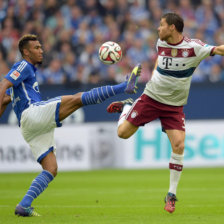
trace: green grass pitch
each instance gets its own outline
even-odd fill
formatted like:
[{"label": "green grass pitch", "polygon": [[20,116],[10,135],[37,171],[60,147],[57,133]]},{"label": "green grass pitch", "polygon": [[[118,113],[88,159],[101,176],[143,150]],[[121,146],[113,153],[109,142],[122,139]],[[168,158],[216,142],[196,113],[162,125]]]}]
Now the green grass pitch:
[{"label": "green grass pitch", "polygon": [[29,186],[36,173],[20,174],[0,174],[0,224],[15,224],[19,223],[38,224],[178,224],[220,224],[224,223],[224,168],[189,169],[185,168],[182,175],[177,194],[179,200],[176,204],[176,211],[172,214],[167,213],[164,209],[164,198],[168,190],[169,174],[169,169],[149,170],[106,170],[74,172],[60,172],[55,180],[50,184],[48,188],[33,204],[37,212],[41,214],[41,217],[18,217],[14,215],[15,206],[22,198]]}]

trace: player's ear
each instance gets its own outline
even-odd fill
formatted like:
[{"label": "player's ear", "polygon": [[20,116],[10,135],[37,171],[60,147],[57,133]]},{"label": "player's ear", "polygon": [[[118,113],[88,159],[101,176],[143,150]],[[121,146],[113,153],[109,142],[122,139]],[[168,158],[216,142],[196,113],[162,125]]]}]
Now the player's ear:
[{"label": "player's ear", "polygon": [[23,51],[23,55],[26,56],[30,53],[29,52],[28,49],[24,48]]},{"label": "player's ear", "polygon": [[174,24],[170,25],[171,32],[172,30],[173,32],[176,28]]}]

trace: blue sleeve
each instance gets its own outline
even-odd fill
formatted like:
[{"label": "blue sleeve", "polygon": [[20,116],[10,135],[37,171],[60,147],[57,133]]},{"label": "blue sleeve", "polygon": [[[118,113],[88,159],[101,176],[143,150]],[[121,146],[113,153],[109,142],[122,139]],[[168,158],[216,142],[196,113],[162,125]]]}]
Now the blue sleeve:
[{"label": "blue sleeve", "polygon": [[5,93],[10,96],[11,95],[10,92],[10,88],[8,88]]},{"label": "blue sleeve", "polygon": [[11,69],[7,75],[4,77],[8,80],[15,86],[17,87],[20,83],[26,79],[31,75],[32,75],[32,71],[30,67],[27,62],[23,61],[21,63]]}]

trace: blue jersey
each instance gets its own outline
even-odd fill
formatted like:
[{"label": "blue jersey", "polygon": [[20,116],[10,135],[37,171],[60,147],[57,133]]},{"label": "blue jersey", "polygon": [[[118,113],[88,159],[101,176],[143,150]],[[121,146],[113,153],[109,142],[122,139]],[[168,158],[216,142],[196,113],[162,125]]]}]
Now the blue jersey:
[{"label": "blue jersey", "polygon": [[20,122],[22,112],[27,108],[28,108],[30,104],[41,101],[41,95],[40,95],[38,83],[36,79],[36,68],[30,63],[25,60],[22,60],[22,61],[15,63],[12,68],[9,72],[5,77],[6,79],[10,81],[13,85],[14,86],[9,89],[8,89],[6,93],[11,96],[12,104],[14,111],[15,112],[19,122]]}]

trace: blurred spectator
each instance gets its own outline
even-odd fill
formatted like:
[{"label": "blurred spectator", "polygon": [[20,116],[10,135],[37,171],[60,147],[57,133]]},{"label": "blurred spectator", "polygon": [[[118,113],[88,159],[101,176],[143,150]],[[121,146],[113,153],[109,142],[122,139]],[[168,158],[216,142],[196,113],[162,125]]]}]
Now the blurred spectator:
[{"label": "blurred spectator", "polygon": [[44,83],[51,84],[62,84],[66,82],[66,77],[64,71],[62,70],[62,66],[61,62],[58,58],[54,58],[50,63],[48,67],[47,68],[43,70],[43,77]]},{"label": "blurred spectator", "polygon": [[73,82],[77,81],[77,76],[76,63],[76,59],[75,55],[71,52],[68,52],[65,56],[63,61],[62,64],[62,69],[64,72],[66,76],[66,81],[69,82]]},{"label": "blurred spectator", "polygon": [[197,25],[204,34],[204,41],[205,41],[211,44],[214,44],[214,35],[219,26],[219,24],[217,18],[214,13],[213,8],[213,1],[211,0],[202,0],[202,4],[196,9],[195,14],[196,21]]},{"label": "blurred spectator", "polygon": [[7,14],[7,10],[8,6],[7,1],[5,1],[1,0],[0,3],[0,21],[2,25],[2,22],[5,18]]},{"label": "blurred spectator", "polygon": [[184,32],[188,34],[189,36],[193,36],[194,34],[194,32],[197,26],[195,18],[195,15],[194,10],[191,4],[191,1],[189,0],[180,0],[179,12],[182,17],[183,17],[184,21]]},{"label": "blurred spectator", "polygon": [[130,7],[130,12],[132,20],[137,22],[143,20],[148,19],[150,14],[150,12],[146,10],[146,8],[142,5],[140,0],[133,0],[133,4]]},{"label": "blurred spectator", "polygon": [[119,74],[117,73],[119,73],[116,68],[118,67],[115,65],[113,66],[109,66],[105,77],[105,81],[109,84],[111,85],[115,85],[116,84],[120,82],[116,79],[119,79]]},{"label": "blurred spectator", "polygon": [[81,7],[79,7],[75,5],[73,6],[72,7],[70,13],[71,17],[70,15],[70,21],[71,27],[74,31],[78,30],[79,26],[79,25],[83,20],[83,14],[80,8]]},{"label": "blurred spectator", "polygon": [[[193,75],[193,81],[203,81],[210,80],[210,76],[212,76],[212,67],[215,65],[219,66],[219,68],[221,63],[222,57],[217,55],[213,57],[208,57],[203,60],[199,65],[195,75]],[[195,79],[196,77],[200,79],[196,80]],[[197,74],[198,73],[200,74]]]},{"label": "blurred spectator", "polygon": [[212,65],[211,69],[211,73],[209,77],[209,81],[213,82],[217,82],[222,80],[224,79],[223,75],[224,77],[224,72],[223,74],[221,67],[217,64],[213,64],[215,65]]},{"label": "blurred spectator", "polygon": [[101,78],[98,70],[92,70],[94,71],[90,72],[89,79],[88,78],[88,83],[94,84],[98,84],[103,81],[102,80]]},{"label": "blurred spectator", "polygon": [[128,57],[130,57],[132,63],[135,64],[140,63],[138,62],[143,62],[147,57],[147,55],[145,51],[144,50],[143,43],[141,38],[137,38],[139,39],[136,39],[134,43],[132,45],[128,50],[126,53]]},{"label": "blurred spectator", "polygon": [[224,0],[214,0],[214,11],[216,16],[218,17],[219,25],[224,25],[224,13],[223,15],[224,9]]},{"label": "blurred spectator", "polygon": [[178,5],[179,1],[171,0],[167,0],[166,3],[164,10],[164,13],[173,12],[178,13],[178,8],[179,10]]},{"label": "blurred spectator", "polygon": [[3,74],[7,74],[9,69],[9,68],[6,62],[4,61],[2,52],[0,52],[0,79],[1,81],[4,76]]}]

